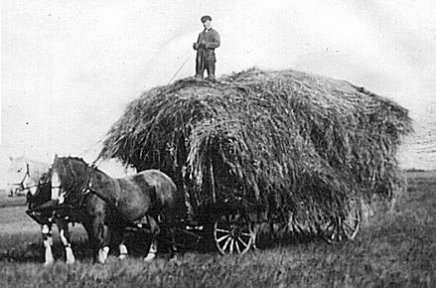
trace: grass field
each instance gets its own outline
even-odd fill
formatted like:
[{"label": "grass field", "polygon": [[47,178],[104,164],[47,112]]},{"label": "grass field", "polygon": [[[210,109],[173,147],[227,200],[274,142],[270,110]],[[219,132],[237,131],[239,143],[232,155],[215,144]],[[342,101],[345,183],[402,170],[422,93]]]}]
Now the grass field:
[{"label": "grass field", "polygon": [[[221,256],[216,253],[188,252],[171,261],[162,258],[150,263],[144,263],[140,257],[132,257],[124,261],[119,261],[114,257],[110,257],[108,263],[104,265],[92,263],[83,228],[78,225],[72,228],[73,234],[73,245],[78,261],[72,265],[67,265],[62,261],[63,253],[57,236],[55,233],[55,257],[59,260],[50,267],[43,267],[43,247],[38,225],[25,215],[25,206],[16,206],[0,208],[0,287],[180,287],[436,287],[436,171],[418,172],[406,173],[408,180],[408,190],[397,200],[393,209],[388,213],[375,215],[367,226],[362,229],[354,241],[338,245],[329,245],[319,241],[289,245],[279,245],[269,249],[250,252],[243,256]],[[0,200],[11,201],[5,198]]]}]

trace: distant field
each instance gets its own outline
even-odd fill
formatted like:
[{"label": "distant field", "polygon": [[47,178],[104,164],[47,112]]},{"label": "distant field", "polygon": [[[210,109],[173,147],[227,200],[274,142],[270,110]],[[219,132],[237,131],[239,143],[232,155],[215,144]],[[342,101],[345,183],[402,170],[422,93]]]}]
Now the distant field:
[{"label": "distant field", "polygon": [[26,205],[26,198],[27,197],[23,196],[10,197],[3,192],[1,193],[0,194],[0,208],[18,206],[22,206]]},{"label": "distant field", "polygon": [[390,213],[373,217],[371,224],[361,230],[355,241],[339,245],[329,245],[320,241],[277,246],[269,249],[250,252],[243,256],[221,256],[216,253],[189,252],[179,256],[177,260],[171,261],[161,258],[151,263],[145,263],[138,257],[132,257],[123,262],[111,257],[106,265],[93,265],[83,229],[77,224],[73,229],[73,247],[78,259],[77,263],[69,266],[62,261],[63,252],[56,234],[55,237],[55,255],[58,260],[53,266],[45,268],[41,264],[43,260],[43,247],[38,225],[25,215],[25,207],[16,206],[0,209],[0,274],[0,287],[135,287],[139,286],[168,287],[436,287],[436,171],[411,171],[406,174],[408,179],[408,190],[398,200],[394,208]]}]

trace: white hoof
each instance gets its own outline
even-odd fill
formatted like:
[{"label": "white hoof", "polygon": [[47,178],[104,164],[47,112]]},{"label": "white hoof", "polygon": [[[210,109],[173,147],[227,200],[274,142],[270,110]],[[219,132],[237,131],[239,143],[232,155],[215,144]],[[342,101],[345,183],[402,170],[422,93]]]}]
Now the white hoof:
[{"label": "white hoof", "polygon": [[126,259],[128,252],[127,248],[124,244],[120,244],[119,247],[119,253],[120,253],[118,258],[121,260],[122,260]]},{"label": "white hoof", "polygon": [[97,259],[99,263],[104,264],[106,261],[108,257],[109,247],[105,247],[101,249],[99,249],[98,255],[98,259]]},{"label": "white hoof", "polygon": [[145,262],[147,262],[151,261],[156,258],[156,253],[151,252],[151,253],[148,254],[144,259]]},{"label": "white hoof", "polygon": [[45,261],[44,264],[45,267],[50,266],[54,264],[54,260],[52,261]]}]

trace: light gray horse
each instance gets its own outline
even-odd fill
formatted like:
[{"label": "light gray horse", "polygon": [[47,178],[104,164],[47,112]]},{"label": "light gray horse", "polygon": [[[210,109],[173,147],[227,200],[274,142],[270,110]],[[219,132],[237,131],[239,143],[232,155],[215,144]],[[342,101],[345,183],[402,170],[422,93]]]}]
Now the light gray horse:
[{"label": "light gray horse", "polygon": [[36,192],[37,186],[39,180],[43,174],[48,172],[49,168],[48,164],[43,163],[27,159],[23,156],[19,157],[9,157],[11,163],[8,170],[8,174],[7,191],[14,192],[15,195],[18,192],[22,192],[26,190],[34,194]]},{"label": "light gray horse", "polygon": [[53,264],[54,260],[52,249],[53,242],[52,235],[52,224],[55,223],[58,228],[61,241],[65,249],[66,263],[70,264],[75,262],[75,258],[71,246],[68,225],[69,222],[76,222],[74,218],[60,217],[53,210],[37,211],[41,204],[47,203],[51,198],[50,167],[48,164],[28,159],[23,156],[21,157],[10,157],[11,162],[8,171],[8,182],[10,187],[19,187],[23,192],[27,192],[27,196],[29,208],[27,212],[29,216],[37,222],[41,227],[42,236],[45,249],[45,265]]},{"label": "light gray horse", "polygon": [[[28,159],[23,156],[21,157],[10,157],[10,166],[8,170],[8,186],[13,187],[20,187],[21,191],[27,192],[28,201],[30,210],[31,210],[35,203],[41,203],[41,199],[48,198],[43,196],[44,192],[38,189],[39,184],[45,184],[40,182],[44,175],[48,175],[50,168],[48,164]],[[45,250],[45,265],[53,263],[54,259],[52,251],[52,246],[53,242],[52,235],[52,224],[54,220],[58,227],[61,240],[65,247],[66,259],[66,263],[72,263],[75,261],[69,240],[68,225],[67,221],[63,219],[53,219],[45,215],[30,214],[34,220],[40,224]]]}]

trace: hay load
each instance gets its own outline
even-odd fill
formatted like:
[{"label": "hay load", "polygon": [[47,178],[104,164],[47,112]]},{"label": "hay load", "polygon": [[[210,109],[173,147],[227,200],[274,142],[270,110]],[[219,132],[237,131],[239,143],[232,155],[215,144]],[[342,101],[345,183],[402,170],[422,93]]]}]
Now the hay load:
[{"label": "hay load", "polygon": [[388,199],[403,184],[395,155],[402,136],[411,131],[411,121],[406,110],[390,100],[379,96],[346,82],[290,70],[280,71],[264,71],[254,68],[249,70],[221,77],[217,83],[196,80],[191,78],[183,79],[173,84],[149,90],[128,105],[123,115],[112,127],[108,133],[100,155],[104,158],[115,158],[140,170],[155,168],[167,173],[180,188],[189,192],[191,203],[196,210],[209,203],[224,202],[235,202],[271,221],[288,222],[299,218],[312,223],[320,222],[327,217],[343,216],[352,198],[368,198],[375,194]]}]

